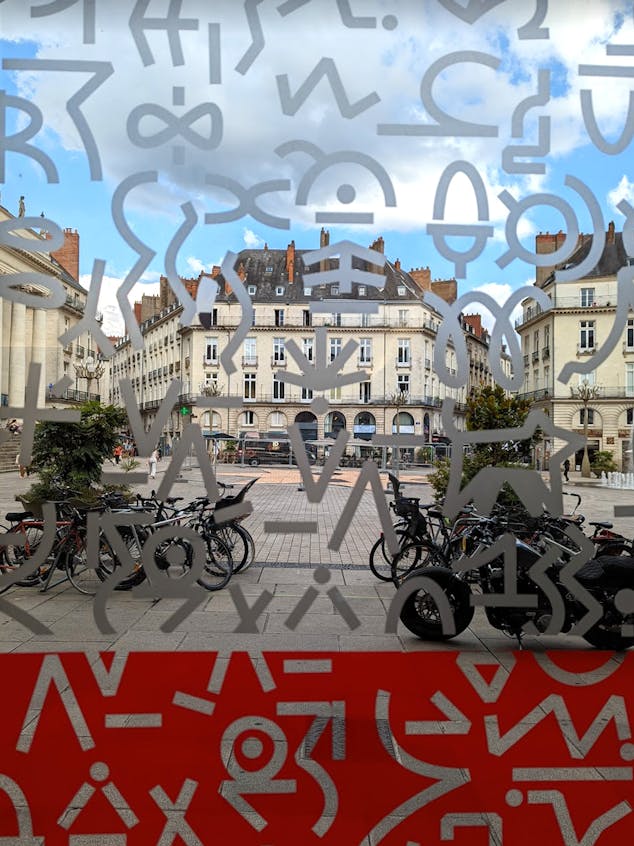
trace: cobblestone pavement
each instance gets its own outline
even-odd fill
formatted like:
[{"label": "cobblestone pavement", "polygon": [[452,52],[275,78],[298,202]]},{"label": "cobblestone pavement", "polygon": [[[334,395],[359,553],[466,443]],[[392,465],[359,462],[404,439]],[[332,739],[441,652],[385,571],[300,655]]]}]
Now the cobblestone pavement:
[{"label": "cobblestone pavement", "polygon": [[[310,504],[300,485],[299,472],[294,468],[218,466],[218,479],[235,485],[235,490],[257,475],[258,481],[249,494],[254,510],[245,522],[256,542],[256,561],[246,572],[233,576],[230,589],[206,595],[196,610],[171,632],[160,629],[183,602],[176,600],[141,598],[129,592],[116,592],[107,603],[109,619],[116,633],[102,633],[94,622],[91,599],[78,593],[66,582],[44,593],[31,588],[15,588],[2,596],[50,627],[52,634],[37,635],[5,613],[0,604],[0,651],[7,652],[90,650],[219,650],[224,653],[239,649],[259,652],[263,650],[477,650],[495,654],[502,664],[518,644],[490,627],[479,610],[469,630],[445,644],[420,641],[400,625],[396,633],[386,633],[386,614],[395,591],[393,585],[377,582],[367,567],[368,553],[380,530],[374,499],[369,489],[363,493],[356,513],[337,551],[327,545],[358,475],[358,470],[338,470],[320,504]],[[583,483],[573,477],[566,490],[580,494],[586,519],[613,520],[616,528],[628,536],[634,536],[634,518],[613,519],[614,505],[634,505],[634,491],[609,489]],[[235,633],[240,621],[234,601],[237,587],[250,606],[267,590],[272,596],[257,619],[258,633]],[[31,480],[22,480],[15,474],[0,474],[0,517],[19,508],[14,496],[28,489]],[[316,520],[318,531],[313,534],[271,534],[264,531],[267,520]],[[587,648],[581,638],[557,637],[525,638],[526,647],[539,650]],[[205,491],[199,469],[185,469],[171,494],[190,498]],[[432,495],[423,472],[404,471],[401,475],[407,493],[429,503]],[[289,616],[310,586],[319,592],[311,607],[295,628],[289,628]],[[336,610],[327,592],[336,586],[360,622],[353,629]],[[329,569],[329,582],[318,586],[313,575],[317,564]],[[139,492],[149,493],[151,485],[137,487]],[[160,484],[164,466],[152,486]]]}]

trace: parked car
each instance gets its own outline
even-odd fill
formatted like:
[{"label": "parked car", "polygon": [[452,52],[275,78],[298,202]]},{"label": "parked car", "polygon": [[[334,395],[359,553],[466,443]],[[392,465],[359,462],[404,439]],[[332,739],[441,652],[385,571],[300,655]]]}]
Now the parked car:
[{"label": "parked car", "polygon": [[[261,464],[297,464],[295,456],[292,452],[290,441],[286,440],[262,440],[244,440],[239,443],[236,455],[236,461],[254,466]],[[310,464],[314,463],[316,457],[314,452],[308,444],[307,453]]]}]

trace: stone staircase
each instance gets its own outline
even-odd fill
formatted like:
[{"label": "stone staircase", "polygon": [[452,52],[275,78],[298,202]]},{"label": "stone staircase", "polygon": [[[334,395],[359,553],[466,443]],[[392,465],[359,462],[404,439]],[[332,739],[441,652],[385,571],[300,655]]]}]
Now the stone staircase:
[{"label": "stone staircase", "polygon": [[19,436],[13,436],[6,442],[0,443],[0,473],[13,472],[17,474],[17,467],[15,463],[16,456],[19,450],[20,442]]}]

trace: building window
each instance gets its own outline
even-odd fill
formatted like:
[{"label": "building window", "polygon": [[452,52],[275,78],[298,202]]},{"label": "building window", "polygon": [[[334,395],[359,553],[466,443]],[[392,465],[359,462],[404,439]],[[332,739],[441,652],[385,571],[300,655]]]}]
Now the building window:
[{"label": "building window", "polygon": [[397,290],[398,296],[406,296],[407,290],[405,286],[401,285],[399,285],[398,287],[397,285]]},{"label": "building window", "polygon": [[303,354],[309,362],[313,362],[314,348],[314,338],[303,338],[302,341],[302,350]]},{"label": "building window", "polygon": [[245,400],[256,400],[256,373],[244,373],[244,391],[243,396]]},{"label": "building window", "polygon": [[331,317],[331,322],[333,326],[341,327],[342,323],[341,313],[333,313]]},{"label": "building window", "polygon": [[360,402],[365,403],[369,403],[371,400],[371,382],[367,381],[368,382],[359,382],[359,398]]},{"label": "building window", "polygon": [[280,381],[275,377],[273,377],[273,400],[285,400],[285,382]]},{"label": "building window", "polygon": [[359,364],[368,364],[372,362],[372,338],[360,338],[359,343]]},{"label": "building window", "polygon": [[330,294],[333,296],[338,296],[339,294],[339,286],[337,285],[331,285],[330,290]]},{"label": "building window", "polygon": [[626,411],[626,424],[631,426],[634,422],[634,408],[628,408]]},{"label": "building window", "polygon": [[252,311],[252,321],[251,325],[254,326],[256,326],[256,311],[254,308]]},{"label": "building window", "polygon": [[310,310],[306,309],[307,310],[303,310],[303,326],[307,327],[311,326],[311,315]]},{"label": "building window", "polygon": [[305,388],[307,387],[302,387],[301,392],[301,397],[302,401],[311,400],[313,399],[313,389]]},{"label": "building window", "polygon": [[217,307],[212,309],[211,318],[211,325],[216,326],[218,325],[218,311]]},{"label": "building window", "polygon": [[367,291],[366,286],[360,284],[357,288],[357,293],[359,297],[364,297],[367,295]]},{"label": "building window", "polygon": [[[589,426],[594,424],[594,410],[588,407],[587,412],[587,422]],[[585,425],[585,413],[586,409],[580,409],[579,415],[580,425]]]},{"label": "building window", "polygon": [[248,294],[252,296],[256,295],[257,289],[255,285],[254,285],[248,285]]},{"label": "building window", "polygon": [[278,411],[276,411],[271,413],[270,421],[273,428],[278,429],[284,428],[286,425],[286,419],[284,414]]},{"label": "building window", "polygon": [[330,347],[330,362],[334,361],[337,356],[341,353],[342,345],[342,338],[331,338],[329,343]]},{"label": "building window", "polygon": [[243,352],[244,360],[243,364],[246,366],[251,366],[257,364],[257,355],[256,338],[245,338],[244,343]]},{"label": "building window", "polygon": [[408,325],[408,309],[398,309],[398,323],[399,327],[403,327]]},{"label": "building window", "polygon": [[397,361],[399,365],[405,365],[410,363],[410,339],[398,339],[398,352]]},{"label": "building window", "polygon": [[409,374],[397,374],[397,391],[400,392],[409,393],[410,387],[410,378]]},{"label": "building window", "polygon": [[534,352],[538,352],[539,350],[539,332],[537,329],[534,333],[533,338],[533,346]]},{"label": "building window", "polygon": [[243,412],[242,417],[242,421],[243,425],[248,426],[255,426],[255,415],[252,410],[248,410]]},{"label": "building window", "polygon": [[361,314],[361,326],[365,328],[369,327],[370,325],[370,314],[365,312]]},{"label": "building window", "polygon": [[580,350],[593,350],[595,346],[595,321],[580,321],[579,346]]},{"label": "building window", "polygon": [[627,320],[626,335],[626,349],[634,349],[634,319],[630,318]]},{"label": "building window", "polygon": [[277,296],[283,296],[285,290],[284,286],[277,285],[275,289],[275,292]]},{"label": "building window", "polygon": [[625,366],[625,378],[626,396],[634,396],[634,363],[628,362]]},{"label": "building window", "polygon": [[284,326],[284,309],[274,309],[274,318],[275,326],[279,327]]},{"label": "building window", "polygon": [[304,296],[310,297],[312,292],[312,288],[310,287],[304,287],[303,292],[304,290]]},{"label": "building window", "polygon": [[336,387],[329,390],[329,400],[334,401],[341,400],[342,394],[341,387]]},{"label": "building window", "polygon": [[580,288],[580,303],[581,307],[589,307],[595,304],[595,288]]},{"label": "building window", "polygon": [[273,364],[280,364],[285,362],[285,343],[283,338],[273,338]]},{"label": "building window", "polygon": [[205,359],[206,363],[217,363],[218,359],[219,350],[218,349],[218,337],[206,337],[205,354]]}]

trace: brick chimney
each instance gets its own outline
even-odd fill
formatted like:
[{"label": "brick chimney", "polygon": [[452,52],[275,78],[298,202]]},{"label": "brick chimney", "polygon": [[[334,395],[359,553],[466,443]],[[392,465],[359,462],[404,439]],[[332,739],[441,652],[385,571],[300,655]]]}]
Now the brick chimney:
[{"label": "brick chimney", "polygon": [[455,279],[449,280],[434,280],[431,284],[431,291],[438,296],[445,300],[447,303],[452,304],[457,298],[457,283]]},{"label": "brick chimney", "polygon": [[[320,234],[320,248],[322,248],[329,245],[330,241],[330,236],[329,232],[322,227]],[[325,259],[320,261],[320,272],[325,272],[330,270],[331,261],[327,259]]]},{"label": "brick chimney", "polygon": [[138,324],[141,324],[142,320],[141,318],[142,310],[142,302],[135,302],[133,307],[134,311],[135,318]]},{"label": "brick chimney", "polygon": [[483,334],[482,320],[481,315],[476,313],[476,314],[467,315],[463,315],[463,319],[465,323],[472,327],[473,333],[477,338],[481,338]]},{"label": "brick chimney", "polygon": [[423,291],[431,291],[431,272],[429,267],[420,268],[414,268],[410,269],[409,274],[418,287]]},{"label": "brick chimney", "polygon": [[[57,260],[72,277],[77,281],[79,277],[79,235],[77,231],[67,228],[63,230],[64,238],[64,242],[61,248],[57,251],[51,252],[51,256]],[[50,239],[50,233],[46,233],[46,237]]]},{"label": "brick chimney", "polygon": [[607,244],[615,244],[615,225],[613,221],[610,221],[608,225],[607,238],[606,240]]},{"label": "brick chimney", "polygon": [[289,283],[293,284],[294,278],[295,247],[295,241],[293,239],[290,244],[288,244],[286,251],[286,275]]},{"label": "brick chimney", "polygon": [[400,259],[397,258],[394,263],[394,266],[396,270],[400,270],[401,268],[401,264]]}]

